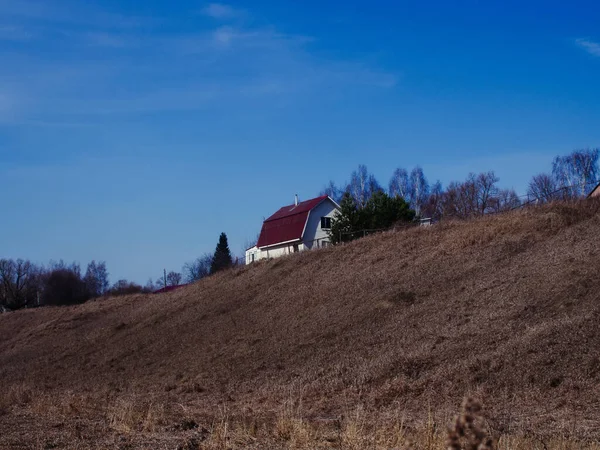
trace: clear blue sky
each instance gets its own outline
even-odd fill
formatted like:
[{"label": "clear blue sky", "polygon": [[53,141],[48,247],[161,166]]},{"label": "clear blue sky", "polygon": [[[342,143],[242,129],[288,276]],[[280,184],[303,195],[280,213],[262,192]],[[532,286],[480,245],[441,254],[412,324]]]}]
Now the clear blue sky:
[{"label": "clear blue sky", "polygon": [[421,165],[430,181],[463,179],[469,171],[495,170],[503,185],[523,193],[532,174],[549,170],[552,157],[579,147],[600,146],[600,6],[599,2],[533,1],[296,1],[257,0],[253,2],[217,3],[157,0],[0,0],[0,177],[2,200],[0,211],[0,257],[23,257],[39,262],[62,258],[69,261],[106,260],[112,281],[125,277],[142,283],[166,270],[180,270],[183,263],[215,247],[220,231],[227,232],[233,252],[240,255],[245,241],[258,233],[263,217],[292,202],[295,192],[305,199],[317,194],[330,178],[341,184],[361,162],[386,186],[394,167]]}]

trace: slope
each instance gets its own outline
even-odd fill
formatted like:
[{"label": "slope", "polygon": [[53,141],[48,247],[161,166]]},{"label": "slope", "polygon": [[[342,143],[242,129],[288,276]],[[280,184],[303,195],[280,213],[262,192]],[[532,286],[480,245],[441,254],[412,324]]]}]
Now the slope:
[{"label": "slope", "polygon": [[69,420],[70,406],[57,406],[56,399],[70,398],[90,437],[116,420],[111,411],[126,398],[133,403],[161,405],[163,431],[186,416],[207,427],[226,409],[228,416],[242,420],[250,417],[271,420],[285,404],[294,404],[306,420],[343,417],[360,407],[370,422],[390,420],[400,412],[411,422],[425,418],[429,409],[443,416],[453,411],[467,393],[484,399],[496,430],[553,434],[570,433],[582,438],[599,436],[594,426],[600,418],[599,398],[600,364],[600,245],[600,202],[591,200],[572,205],[558,204],[474,220],[379,234],[345,245],[292,256],[231,270],[170,293],[105,299],[78,306],[22,311],[0,315],[0,393],[11,399],[0,416],[0,424],[16,428],[7,441],[14,445],[26,439],[23,428],[34,419],[45,437],[44,427]]}]

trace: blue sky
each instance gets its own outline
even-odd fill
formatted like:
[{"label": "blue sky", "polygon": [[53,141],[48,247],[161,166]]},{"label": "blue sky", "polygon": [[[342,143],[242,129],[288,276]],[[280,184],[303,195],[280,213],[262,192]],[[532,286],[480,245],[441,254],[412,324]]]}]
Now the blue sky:
[{"label": "blue sky", "polygon": [[496,170],[502,185],[523,193],[532,174],[549,170],[552,157],[579,147],[600,146],[600,6],[597,2],[517,1],[407,2],[403,1],[285,2],[270,0],[230,3],[113,0],[0,0],[0,177],[3,205],[0,215],[0,256],[28,258],[40,262],[61,258],[70,261],[106,260],[112,281],[125,277],[142,283],[166,270],[180,270],[183,263],[214,249],[220,232],[227,232],[233,253],[240,254],[246,240],[257,234],[263,218],[293,199],[295,192],[305,199],[316,195],[330,179],[342,184],[358,164],[365,164],[385,186],[395,167],[421,165],[430,181],[462,180],[470,171]]}]

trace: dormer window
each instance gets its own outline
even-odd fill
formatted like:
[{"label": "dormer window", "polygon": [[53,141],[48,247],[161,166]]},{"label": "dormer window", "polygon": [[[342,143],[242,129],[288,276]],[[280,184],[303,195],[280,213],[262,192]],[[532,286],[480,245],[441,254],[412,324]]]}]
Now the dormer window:
[{"label": "dormer window", "polygon": [[321,228],[324,229],[331,229],[331,218],[329,217],[322,217],[321,220]]}]

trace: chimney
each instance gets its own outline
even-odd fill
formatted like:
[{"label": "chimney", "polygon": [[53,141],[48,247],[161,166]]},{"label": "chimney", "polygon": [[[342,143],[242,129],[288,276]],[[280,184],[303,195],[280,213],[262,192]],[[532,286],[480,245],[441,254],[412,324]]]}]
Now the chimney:
[{"label": "chimney", "polygon": [[298,194],[295,194],[295,206],[298,206],[299,201],[298,196]]}]

